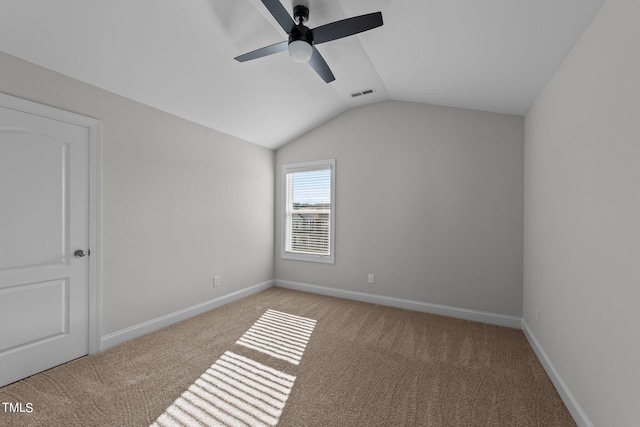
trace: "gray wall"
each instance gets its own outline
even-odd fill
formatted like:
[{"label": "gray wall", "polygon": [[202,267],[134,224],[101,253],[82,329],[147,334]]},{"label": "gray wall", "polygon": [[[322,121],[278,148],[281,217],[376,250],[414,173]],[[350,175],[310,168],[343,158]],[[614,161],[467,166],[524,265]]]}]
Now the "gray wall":
[{"label": "gray wall", "polygon": [[[525,188],[524,319],[587,415],[596,426],[639,426],[640,419],[640,370],[638,366],[640,353],[640,1],[608,0],[525,117]],[[540,309],[540,323],[536,324],[535,309]]]},{"label": "gray wall", "polygon": [[[276,152],[276,219],[281,214],[282,194],[280,186],[280,170],[283,163],[335,158],[337,175],[336,260],[334,265],[280,259],[280,223],[276,222],[275,278],[284,280],[502,314],[520,316],[522,311],[523,131],[523,117],[402,102],[389,101],[350,110]],[[375,273],[376,284],[367,284],[367,273]]]},{"label": "gray wall", "polygon": [[[97,118],[103,121],[102,161],[103,169],[103,231],[102,332],[103,336],[246,287],[273,279],[273,209],[274,155],[272,151],[187,121],[0,53],[0,91],[12,95]],[[222,286],[214,289],[211,284],[215,273],[222,277]]]}]

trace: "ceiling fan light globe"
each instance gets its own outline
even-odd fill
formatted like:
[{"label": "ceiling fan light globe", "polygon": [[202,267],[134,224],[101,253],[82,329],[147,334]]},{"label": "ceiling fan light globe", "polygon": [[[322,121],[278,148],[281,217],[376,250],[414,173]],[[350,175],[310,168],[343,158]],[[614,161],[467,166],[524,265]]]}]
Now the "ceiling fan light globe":
[{"label": "ceiling fan light globe", "polygon": [[310,59],[312,55],[313,51],[311,44],[301,40],[296,40],[289,43],[288,48],[290,58],[295,62],[302,63],[307,63]]}]

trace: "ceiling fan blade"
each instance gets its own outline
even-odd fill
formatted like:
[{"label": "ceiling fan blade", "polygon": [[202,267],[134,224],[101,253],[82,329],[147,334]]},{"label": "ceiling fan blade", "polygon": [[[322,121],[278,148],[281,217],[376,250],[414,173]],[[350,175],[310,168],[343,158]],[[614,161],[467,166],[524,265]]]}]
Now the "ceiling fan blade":
[{"label": "ceiling fan blade", "polygon": [[287,11],[279,0],[262,0],[262,2],[276,20],[288,35],[290,33],[295,24],[291,16]]},{"label": "ceiling fan blade", "polygon": [[382,15],[381,12],[376,12],[346,19],[323,25],[316,28],[312,29],[314,44],[318,44],[327,42],[349,36],[375,28],[383,25]]},{"label": "ceiling fan blade", "polygon": [[310,58],[309,63],[319,76],[327,83],[329,83],[335,80],[334,76],[328,65],[318,50],[313,46],[313,51],[311,59]]},{"label": "ceiling fan blade", "polygon": [[288,46],[288,41],[284,41],[268,46],[246,53],[235,58],[233,58],[239,62],[243,62],[259,58],[287,50]]}]

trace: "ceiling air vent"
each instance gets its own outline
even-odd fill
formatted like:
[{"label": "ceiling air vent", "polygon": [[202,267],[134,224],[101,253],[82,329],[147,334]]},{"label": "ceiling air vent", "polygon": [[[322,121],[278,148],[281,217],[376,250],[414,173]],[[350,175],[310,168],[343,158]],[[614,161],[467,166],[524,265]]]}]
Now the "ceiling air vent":
[{"label": "ceiling air vent", "polygon": [[375,92],[376,91],[372,88],[368,89],[366,89],[361,91],[355,92],[354,92],[350,94],[352,98],[360,97],[361,96],[371,94]]}]

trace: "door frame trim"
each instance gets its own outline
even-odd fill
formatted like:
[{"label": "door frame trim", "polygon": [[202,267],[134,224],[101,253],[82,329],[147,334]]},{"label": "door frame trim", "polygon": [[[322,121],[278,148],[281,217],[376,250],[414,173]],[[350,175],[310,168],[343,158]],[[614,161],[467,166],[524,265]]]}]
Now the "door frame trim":
[{"label": "door frame trim", "polygon": [[89,321],[88,354],[94,354],[101,350],[101,302],[102,252],[101,197],[102,192],[101,173],[102,162],[101,155],[102,122],[98,119],[75,113],[55,107],[49,106],[2,93],[0,93],[0,106],[22,112],[56,120],[87,128],[88,132],[89,154],[89,246],[90,253],[89,259],[88,291]]}]

